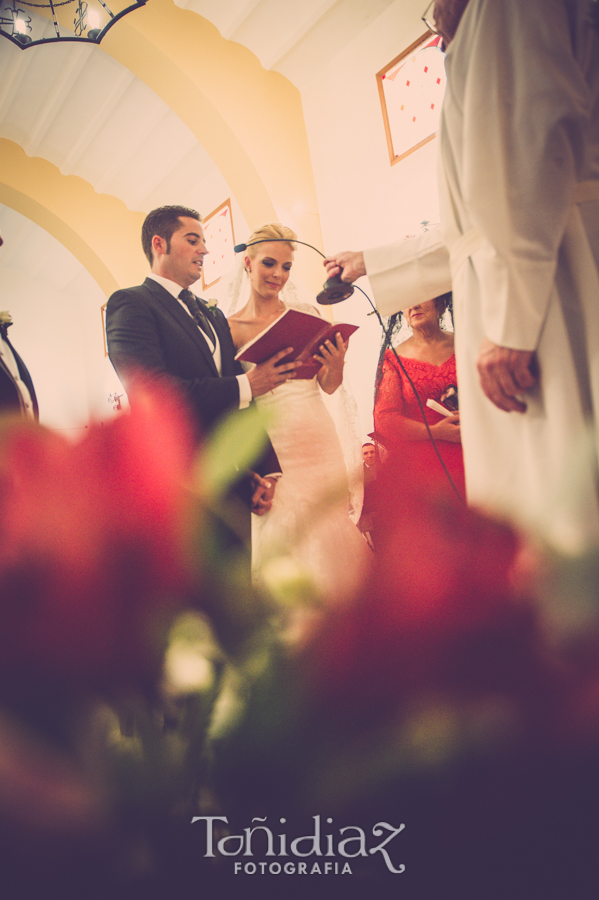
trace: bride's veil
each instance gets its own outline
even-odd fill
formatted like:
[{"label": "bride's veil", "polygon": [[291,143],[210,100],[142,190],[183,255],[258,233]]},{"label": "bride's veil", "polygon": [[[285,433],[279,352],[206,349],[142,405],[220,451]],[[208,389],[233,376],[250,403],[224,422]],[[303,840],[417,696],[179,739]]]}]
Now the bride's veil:
[{"label": "bride's veil", "polygon": [[249,298],[250,292],[249,281],[245,272],[243,256],[237,253],[233,266],[221,278],[218,287],[218,292],[220,296],[219,302],[219,306],[227,317],[231,316],[245,305]]},{"label": "bride's veil", "polygon": [[[341,445],[348,476],[350,511],[350,517],[356,524],[360,516],[363,500],[363,470],[358,407],[349,385],[344,381],[340,388],[331,395],[323,394],[323,398],[334,422]],[[218,302],[226,316],[230,316],[244,307],[249,298],[250,290],[249,280],[245,273],[243,254],[239,253],[233,267],[223,276],[219,285],[219,294],[222,299]],[[299,281],[290,278],[281,292],[280,296],[286,306],[321,317],[320,310],[315,306],[313,292]]]}]

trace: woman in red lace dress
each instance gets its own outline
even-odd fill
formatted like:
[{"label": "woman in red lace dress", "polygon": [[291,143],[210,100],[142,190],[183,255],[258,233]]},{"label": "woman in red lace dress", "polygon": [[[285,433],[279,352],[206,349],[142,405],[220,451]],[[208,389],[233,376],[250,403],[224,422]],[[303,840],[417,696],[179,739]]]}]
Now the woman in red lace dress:
[{"label": "woman in red lace dress", "polygon": [[[426,400],[431,399],[442,403],[457,383],[453,333],[442,329],[440,323],[450,295],[444,295],[409,308],[404,313],[413,335],[400,345],[397,352],[419,395],[432,436],[460,496],[465,497],[464,472],[458,413],[446,416],[426,406]],[[453,491],[433,446],[413,389],[392,350],[387,348],[375,402],[374,415],[375,429],[384,445],[390,452],[401,443],[411,477],[444,486]]]}]

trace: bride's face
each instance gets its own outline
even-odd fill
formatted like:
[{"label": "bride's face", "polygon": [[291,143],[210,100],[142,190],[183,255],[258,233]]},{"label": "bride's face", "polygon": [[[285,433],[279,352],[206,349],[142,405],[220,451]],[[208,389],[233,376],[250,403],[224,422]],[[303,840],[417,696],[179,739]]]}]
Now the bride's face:
[{"label": "bride's face", "polygon": [[253,291],[266,299],[271,299],[277,296],[288,280],[293,260],[293,251],[288,244],[273,241],[260,244],[255,256],[251,259],[248,255],[245,260],[246,267],[249,271],[250,283]]}]

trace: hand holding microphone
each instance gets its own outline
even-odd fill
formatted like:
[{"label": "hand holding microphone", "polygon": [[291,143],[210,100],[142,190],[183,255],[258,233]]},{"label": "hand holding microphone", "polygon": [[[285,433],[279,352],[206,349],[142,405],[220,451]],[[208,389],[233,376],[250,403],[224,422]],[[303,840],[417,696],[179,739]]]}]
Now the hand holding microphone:
[{"label": "hand holding microphone", "polygon": [[[293,238],[293,243],[310,247],[323,257],[328,277],[322,290],[317,296],[317,302],[322,305],[331,305],[347,299],[355,289],[349,284],[367,273],[362,252],[342,252],[331,258],[324,258],[324,254],[314,246]],[[282,241],[289,244],[288,238],[269,238],[235,245],[234,252],[238,253],[246,250],[248,246],[258,243]]]},{"label": "hand holding microphone", "polygon": [[339,274],[341,282],[349,283],[353,282],[360,277],[366,275],[366,271],[363,253],[361,252],[344,251],[324,259],[324,265],[326,269],[328,278],[333,278]]}]

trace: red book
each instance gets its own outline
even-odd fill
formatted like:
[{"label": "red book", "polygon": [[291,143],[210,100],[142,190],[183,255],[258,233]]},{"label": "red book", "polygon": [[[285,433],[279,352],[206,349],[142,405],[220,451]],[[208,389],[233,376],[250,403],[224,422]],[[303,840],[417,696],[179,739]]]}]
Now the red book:
[{"label": "red book", "polygon": [[293,351],[284,357],[280,363],[298,360],[302,362],[302,366],[295,370],[295,378],[310,379],[317,373],[321,366],[313,357],[323,342],[328,339],[334,343],[334,337],[336,333],[340,334],[344,342],[357,330],[358,326],[342,323],[332,325],[326,319],[291,308],[286,310],[266,329],[240,349],[235,358],[241,361],[256,363],[261,363],[287,347],[293,347]]}]

